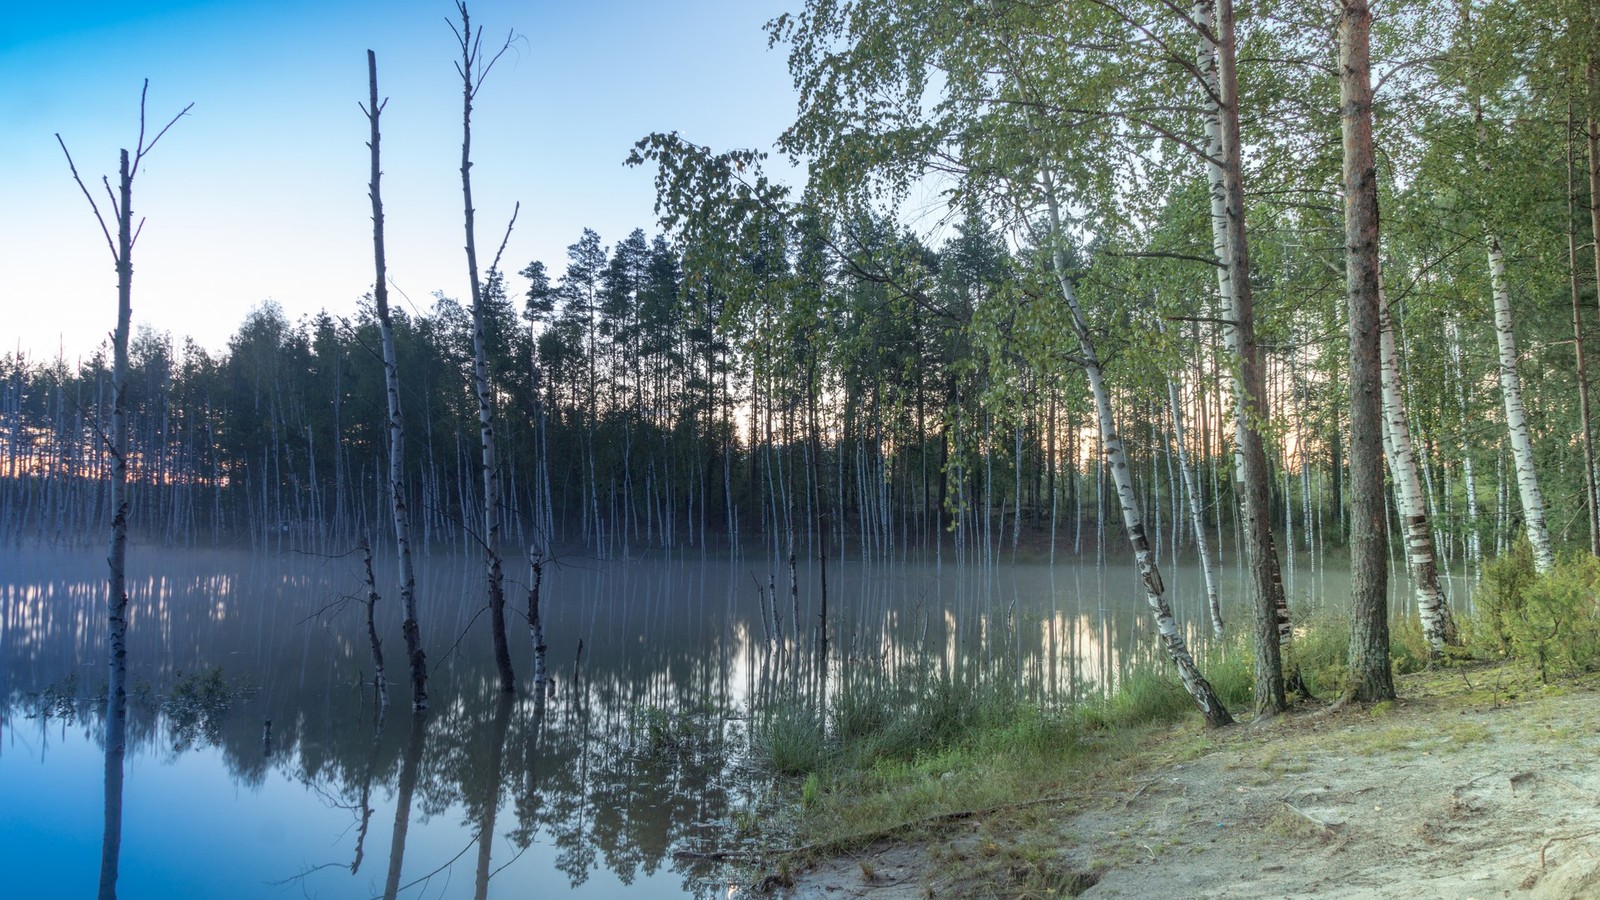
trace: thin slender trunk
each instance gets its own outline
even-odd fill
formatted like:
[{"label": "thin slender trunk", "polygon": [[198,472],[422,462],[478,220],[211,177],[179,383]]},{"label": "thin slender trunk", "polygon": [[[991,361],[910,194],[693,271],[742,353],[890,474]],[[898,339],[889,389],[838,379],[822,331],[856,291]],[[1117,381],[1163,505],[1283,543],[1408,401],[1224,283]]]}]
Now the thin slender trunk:
[{"label": "thin slender trunk", "polygon": [[1472,566],[1475,577],[1482,558],[1479,525],[1479,509],[1470,444],[1466,436],[1465,429],[1468,418],[1465,386],[1462,372],[1459,328],[1452,317],[1446,321],[1446,334],[1452,373],[1460,415],[1460,450],[1462,457],[1462,468],[1467,507],[1468,531],[1466,538],[1466,555]]},{"label": "thin slender trunk", "polygon": [[511,664],[505,621],[505,601],[503,565],[499,549],[501,494],[496,463],[494,414],[488,369],[485,324],[486,316],[484,291],[477,260],[475,238],[475,211],[473,206],[471,176],[471,116],[475,94],[494,59],[483,65],[480,58],[481,34],[473,35],[466,3],[457,2],[462,24],[459,35],[462,58],[459,69],[463,83],[462,145],[460,171],[464,208],[465,253],[470,283],[474,358],[474,383],[478,409],[482,474],[484,492],[482,537],[494,655],[501,692],[515,691],[515,679]]},{"label": "thin slender trunk", "polygon": [[[1291,633],[1277,550],[1271,528],[1269,472],[1258,424],[1266,418],[1267,408],[1260,357],[1255,338],[1248,240],[1246,229],[1232,0],[1218,0],[1216,8],[1217,42],[1201,57],[1202,69],[1217,100],[1208,118],[1214,252],[1223,264],[1218,267],[1219,290],[1231,320],[1225,332],[1234,355],[1235,444],[1239,510],[1249,551],[1250,571],[1255,613],[1255,710],[1258,716],[1275,714],[1287,708],[1281,650]],[[1195,5],[1202,22],[1209,22],[1210,5],[1203,2]]]},{"label": "thin slender trunk", "polygon": [[1533,550],[1535,569],[1544,574],[1553,568],[1554,556],[1546,523],[1544,500],[1534,466],[1532,445],[1523,404],[1512,309],[1502,247],[1499,236],[1491,233],[1488,238],[1487,254],[1490,268],[1500,381],[1517,485],[1522,506],[1526,533]]},{"label": "thin slender trunk", "polygon": [[1179,470],[1194,532],[1197,552],[1200,558],[1202,572],[1214,634],[1220,638],[1225,632],[1214,566],[1204,525],[1202,508],[1195,476],[1188,459],[1179,392],[1175,383],[1169,377],[1167,387],[1173,425],[1173,440],[1177,450]]},{"label": "thin slender trunk", "polygon": [[127,491],[129,424],[127,396],[129,335],[131,320],[131,297],[133,229],[131,203],[132,172],[129,153],[125,149],[120,152],[117,253],[118,297],[117,323],[113,338],[113,357],[109,503],[112,514],[111,538],[108,556],[108,644],[109,666],[106,718],[105,794],[106,820],[103,837],[99,892],[100,898],[115,898],[120,859],[121,807],[126,741],[126,647],[129,603],[126,586],[126,554],[129,505]]},{"label": "thin slender trunk", "polygon": [[1100,434],[1122,509],[1123,518],[1149,605],[1154,615],[1162,644],[1178,670],[1182,682],[1201,710],[1208,727],[1218,727],[1230,724],[1234,721],[1194,661],[1165,597],[1165,587],[1153,557],[1134,492],[1126,452],[1114,421],[1109,392],[1105,384],[1090,332],[1079,307],[1060,241],[1063,237],[1058,205],[1049,175],[1044,181],[1049,211],[1055,275],[1071,316],[1071,323],[1078,339],[1082,360],[1096,404]]},{"label": "thin slender trunk", "polygon": [[366,585],[368,590],[365,606],[365,618],[374,667],[374,687],[382,707],[387,707],[389,702],[381,642],[375,623],[375,609],[380,597],[376,588],[370,547],[364,537],[359,545],[362,552]]},{"label": "thin slender trunk", "polygon": [[[1567,143],[1569,284],[1572,304],[1576,370],[1579,392],[1579,404],[1585,463],[1586,506],[1588,512],[1591,555],[1600,556],[1600,486],[1597,482],[1596,460],[1584,344],[1585,337],[1582,320],[1578,266],[1578,230],[1576,208],[1578,204],[1575,165],[1574,130],[1576,126],[1570,95],[1568,102]],[[1600,280],[1596,290],[1600,293]],[[1595,251],[1600,254],[1600,245]]]},{"label": "thin slender trunk", "polygon": [[104,782],[105,814],[98,896],[114,899],[119,871],[124,765],[126,745],[128,597],[126,583],[126,557],[129,508],[128,479],[129,442],[128,351],[131,322],[132,253],[136,235],[131,207],[132,185],[141,161],[171,126],[193,106],[186,107],[149,141],[145,142],[145,100],[149,86],[146,80],[141,93],[139,139],[134,152],[120,150],[118,190],[111,198],[116,222],[116,238],[81,178],[62,138],[56,135],[74,180],[88,201],[105,238],[117,273],[117,322],[113,337],[112,401],[110,434],[104,438],[111,461],[108,498],[111,523],[108,553],[107,642],[108,663]]},{"label": "thin slender trunk", "polygon": [[534,653],[534,680],[536,692],[543,691],[549,678],[546,662],[547,649],[542,624],[541,596],[543,568],[543,555],[537,550],[530,550],[530,572],[531,576],[528,599],[528,616],[530,637]]},{"label": "thin slender trunk", "polygon": [[375,278],[373,296],[378,315],[385,373],[389,451],[388,481],[399,566],[400,592],[404,616],[402,631],[406,643],[409,671],[413,693],[413,711],[427,709],[427,667],[418,627],[411,542],[411,526],[405,479],[404,430],[392,319],[388,301],[383,213],[380,186],[380,117],[383,106],[378,99],[375,52],[367,52],[369,73],[369,106],[365,109],[370,125],[371,176],[369,193],[372,209],[374,244]]},{"label": "thin slender trunk", "polygon": [[[1535,569],[1542,574],[1553,569],[1554,558],[1545,517],[1545,505],[1534,466],[1531,442],[1523,404],[1514,331],[1512,306],[1501,238],[1497,228],[1490,224],[1486,228],[1486,249],[1490,275],[1501,389],[1518,490],[1523,510],[1525,531],[1533,550]],[[1469,86],[1480,155],[1479,160],[1486,180],[1493,180],[1492,166],[1482,152],[1488,137],[1484,119],[1482,98],[1475,86]],[[1470,35],[1470,6],[1463,2],[1459,8],[1463,29]]]},{"label": "thin slender trunk", "polygon": [[1371,14],[1364,0],[1342,0],[1338,28],[1346,240],[1346,267],[1350,330],[1350,450],[1352,591],[1349,690],[1353,699],[1370,703],[1395,697],[1390,665],[1387,596],[1387,526],[1383,485],[1383,439],[1379,257],[1379,228],[1376,173],[1371,128],[1370,43]]}]

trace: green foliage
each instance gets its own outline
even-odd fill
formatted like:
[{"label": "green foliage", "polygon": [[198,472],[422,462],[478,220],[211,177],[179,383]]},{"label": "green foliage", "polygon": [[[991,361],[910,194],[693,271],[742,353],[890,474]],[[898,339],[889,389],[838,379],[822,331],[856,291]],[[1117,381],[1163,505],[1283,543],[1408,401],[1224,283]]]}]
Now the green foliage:
[{"label": "green foliage", "polygon": [[1537,578],[1531,547],[1525,538],[1519,538],[1506,553],[1484,563],[1479,585],[1474,595],[1475,615],[1470,632],[1471,641],[1478,651],[1503,656],[1512,653],[1516,623],[1526,605],[1526,591]]},{"label": "green foliage", "polygon": [[1531,549],[1525,540],[1518,540],[1508,553],[1485,564],[1483,578],[1476,598],[1477,614],[1471,633],[1474,646],[1483,652],[1520,657],[1534,664],[1545,681],[1553,675],[1568,675],[1591,671],[1600,665],[1600,560],[1589,554],[1573,554],[1562,557],[1552,571],[1540,577],[1534,570]]}]

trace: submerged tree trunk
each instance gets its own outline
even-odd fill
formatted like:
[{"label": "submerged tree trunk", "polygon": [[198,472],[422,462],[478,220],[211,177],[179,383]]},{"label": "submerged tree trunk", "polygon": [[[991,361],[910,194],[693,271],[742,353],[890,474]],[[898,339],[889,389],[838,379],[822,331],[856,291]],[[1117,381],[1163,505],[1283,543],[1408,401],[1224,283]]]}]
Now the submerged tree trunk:
[{"label": "submerged tree trunk", "polygon": [[425,711],[414,711],[396,785],[396,807],[385,886],[382,896],[385,900],[395,900],[401,887],[400,883],[407,840],[411,807],[419,780],[421,760],[426,731],[427,715]]},{"label": "submerged tree trunk", "polygon": [[547,652],[542,623],[541,598],[543,567],[544,560],[541,552],[535,548],[530,550],[530,582],[528,598],[528,616],[530,637],[534,653],[534,680],[536,693],[541,693],[549,679],[547,664]]},{"label": "submerged tree trunk", "polygon": [[126,588],[126,556],[128,513],[127,476],[129,441],[127,401],[133,236],[131,204],[132,174],[128,150],[120,151],[117,252],[118,298],[117,324],[113,337],[112,414],[110,441],[111,476],[109,487],[109,505],[112,512],[111,535],[108,557],[108,645],[109,667],[106,713],[105,799],[106,825],[103,837],[99,893],[100,898],[115,898],[120,856],[121,801],[126,741],[126,645],[129,601]]},{"label": "submerged tree trunk", "polygon": [[463,131],[460,172],[464,205],[465,251],[470,283],[474,357],[474,384],[477,398],[484,494],[482,543],[484,553],[493,648],[500,691],[515,691],[515,681],[510,659],[506,629],[503,565],[499,550],[499,535],[501,494],[495,456],[495,431],[491,390],[488,372],[485,326],[485,297],[476,254],[475,223],[471,179],[471,116],[476,90],[499,54],[484,63],[480,58],[481,34],[473,35],[465,2],[457,2],[462,24],[459,34],[462,57],[459,69],[463,83]]},{"label": "submerged tree trunk", "polygon": [[1387,592],[1387,526],[1383,479],[1383,440],[1379,258],[1379,228],[1376,173],[1371,128],[1370,43],[1371,14],[1364,0],[1342,0],[1338,24],[1347,280],[1350,338],[1350,478],[1352,591],[1349,690],[1353,699],[1370,703],[1395,697],[1390,664]]},{"label": "submerged tree trunk", "polygon": [[145,143],[145,101],[149,87],[146,79],[141,92],[139,138],[134,152],[120,150],[118,191],[111,197],[116,226],[115,239],[91,192],[83,182],[60,134],[55,134],[75,181],[87,199],[107,242],[117,275],[117,320],[113,338],[112,399],[110,434],[101,436],[111,463],[107,502],[112,519],[108,553],[107,643],[108,669],[105,715],[104,824],[98,894],[104,900],[115,897],[119,872],[124,766],[126,747],[128,597],[126,583],[126,552],[130,503],[128,489],[129,431],[128,384],[131,317],[132,254],[136,236],[131,205],[132,187],[140,162],[171,126],[193,106],[187,106]]},{"label": "submerged tree trunk", "polygon": [[1058,205],[1050,178],[1046,175],[1044,185],[1047,196],[1053,268],[1080,347],[1081,359],[1095,400],[1105,459],[1109,466],[1143,586],[1164,648],[1177,669],[1182,682],[1201,710],[1208,727],[1219,727],[1233,723],[1232,718],[1194,661],[1165,597],[1165,588],[1145,532],[1141,514],[1135,495],[1126,452],[1115,424],[1109,391],[1104,382],[1090,331],[1078,305],[1074,286],[1059,241],[1063,238]]},{"label": "submerged tree trunk", "polygon": [[1399,366],[1390,317],[1384,301],[1380,282],[1379,298],[1381,371],[1384,443],[1404,533],[1405,552],[1413,583],[1423,632],[1434,656],[1442,654],[1445,646],[1457,642],[1454,619],[1439,581],[1434,539],[1422,488],[1401,389]]},{"label": "submerged tree trunk", "polygon": [[360,547],[363,557],[365,580],[368,591],[365,606],[365,617],[369,641],[374,667],[373,682],[376,694],[382,707],[387,707],[389,702],[382,645],[375,623],[375,609],[380,597],[376,588],[371,549],[367,541],[363,537]]},{"label": "submerged tree trunk", "polygon": [[492,722],[485,776],[480,820],[478,824],[478,855],[475,876],[475,900],[486,900],[491,872],[492,850],[495,837],[495,824],[500,798],[504,751],[514,697],[508,692],[502,691],[498,697]]},{"label": "submerged tree trunk", "polygon": [[380,115],[384,104],[378,100],[375,52],[368,50],[369,106],[365,109],[370,125],[371,177],[369,191],[372,209],[374,245],[375,277],[373,296],[379,323],[385,375],[387,425],[389,449],[388,482],[399,567],[400,593],[404,616],[402,630],[406,645],[415,712],[427,709],[427,668],[418,625],[411,541],[411,526],[405,478],[404,430],[392,319],[388,301],[383,213],[380,186]]},{"label": "submerged tree trunk", "polygon": [[[1216,43],[1202,53],[1201,68],[1217,100],[1208,116],[1213,242],[1218,261],[1219,291],[1228,308],[1227,341],[1235,356],[1233,382],[1238,498],[1248,547],[1255,614],[1255,710],[1258,715],[1272,715],[1287,708],[1281,647],[1288,642],[1291,632],[1278,555],[1271,527],[1268,468],[1258,424],[1266,415],[1265,391],[1255,333],[1245,214],[1232,0],[1217,0]],[[1210,4],[1202,1],[1195,6],[1203,24],[1210,19]]]}]

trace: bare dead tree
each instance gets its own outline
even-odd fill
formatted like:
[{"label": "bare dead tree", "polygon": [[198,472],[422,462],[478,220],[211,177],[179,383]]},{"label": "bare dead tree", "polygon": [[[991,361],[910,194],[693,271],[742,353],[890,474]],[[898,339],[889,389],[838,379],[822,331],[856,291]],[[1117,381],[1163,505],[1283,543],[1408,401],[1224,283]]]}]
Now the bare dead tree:
[{"label": "bare dead tree", "polygon": [[404,428],[392,320],[388,302],[383,210],[381,197],[380,134],[380,116],[386,101],[378,101],[375,53],[368,49],[369,87],[369,104],[362,108],[370,123],[369,143],[371,164],[369,191],[372,209],[375,279],[373,296],[379,319],[386,387],[389,448],[389,482],[392,517],[400,569],[400,591],[404,617],[402,629],[406,645],[413,695],[413,711],[427,709],[427,673],[426,656],[421,646],[415,599],[415,578],[411,548],[410,515],[404,477]]},{"label": "bare dead tree", "polygon": [[109,502],[112,518],[108,565],[108,646],[109,670],[106,715],[106,749],[105,772],[106,810],[99,889],[100,898],[114,898],[119,863],[123,766],[126,744],[126,650],[127,628],[126,552],[129,503],[126,489],[129,437],[127,398],[131,317],[132,254],[143,223],[133,226],[132,189],[140,164],[170,127],[193,108],[191,102],[146,142],[146,105],[148,79],[141,89],[138,141],[132,154],[125,148],[120,151],[118,188],[114,193],[106,175],[101,177],[117,227],[115,238],[96,200],[83,181],[59,132],[55,136],[69,164],[72,176],[89,203],[106,240],[117,272],[117,322],[113,337],[112,421],[109,433],[101,432],[111,463]]},{"label": "bare dead tree", "polygon": [[485,291],[477,260],[471,177],[471,117],[474,99],[485,78],[511,45],[514,35],[509,32],[498,50],[486,59],[482,47],[482,29],[473,32],[466,3],[456,3],[462,21],[459,29],[451,22],[463,56],[456,65],[463,84],[463,133],[460,171],[464,204],[465,250],[470,283],[473,329],[474,379],[478,405],[484,502],[483,542],[494,653],[501,691],[516,690],[506,630],[503,564],[499,549],[499,530],[501,515],[501,493],[496,462],[493,398],[489,379],[485,325]]}]

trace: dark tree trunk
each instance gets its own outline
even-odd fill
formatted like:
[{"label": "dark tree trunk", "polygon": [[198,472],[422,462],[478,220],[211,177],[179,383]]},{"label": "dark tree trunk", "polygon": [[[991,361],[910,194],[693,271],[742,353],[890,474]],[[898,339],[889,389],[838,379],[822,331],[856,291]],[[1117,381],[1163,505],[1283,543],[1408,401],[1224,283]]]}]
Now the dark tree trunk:
[{"label": "dark tree trunk", "polygon": [[1391,669],[1387,598],[1387,524],[1384,499],[1381,393],[1381,303],[1379,269],[1379,226],[1375,164],[1372,137],[1370,67],[1370,12],[1364,0],[1342,0],[1338,32],[1344,165],[1347,288],[1350,325],[1350,454],[1352,588],[1349,692],[1352,699],[1370,703],[1395,698]]}]

